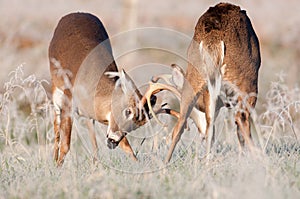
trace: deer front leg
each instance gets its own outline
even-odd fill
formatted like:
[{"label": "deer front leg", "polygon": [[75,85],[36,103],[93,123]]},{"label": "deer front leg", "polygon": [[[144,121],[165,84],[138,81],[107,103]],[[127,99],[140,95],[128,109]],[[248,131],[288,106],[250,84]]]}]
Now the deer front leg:
[{"label": "deer front leg", "polygon": [[172,142],[170,147],[166,158],[165,163],[168,163],[170,160],[172,156],[174,150],[177,144],[180,139],[182,134],[184,131],[185,126],[187,119],[190,115],[195,105],[195,102],[198,97],[198,95],[195,97],[193,90],[191,87],[186,86],[187,88],[183,90],[181,99],[180,110],[180,115],[175,127],[172,133]]},{"label": "deer front leg", "polygon": [[95,126],[95,120],[87,120],[87,124],[89,131],[89,135],[92,143],[93,149],[93,162],[95,163],[97,160],[98,147],[96,137],[95,128],[94,130]]},{"label": "deer front leg", "polygon": [[125,132],[120,131],[118,125],[115,121],[114,118],[110,112],[107,116],[108,121],[107,138],[107,146],[111,149],[113,149],[119,145],[121,149],[131,156],[132,159],[136,161],[137,161],[137,159],[126,137],[125,138],[126,134],[123,133]]},{"label": "deer front leg", "polygon": [[129,143],[126,137],[124,137],[120,142],[119,144],[120,148],[128,154],[129,154],[131,158],[135,161],[137,161],[138,160],[135,155],[130,144]]},{"label": "deer front leg", "polygon": [[249,110],[250,106],[254,106],[255,102],[256,99],[255,98],[253,103],[252,101],[254,100],[251,98],[249,99],[250,103],[248,102],[251,105],[245,104],[247,105],[244,105],[241,97],[239,97],[238,101],[239,107],[235,114],[235,122],[237,126],[237,134],[239,141],[240,149],[242,149],[246,143],[247,146],[251,149],[253,146],[253,142],[251,137],[250,124],[250,114]]},{"label": "deer front leg", "polygon": [[252,138],[251,140],[250,124],[249,119],[250,115],[248,111],[246,110],[238,110],[236,113],[235,117],[235,121],[237,126],[237,134],[239,142],[240,148],[240,149],[244,148],[245,142],[251,148],[253,145]]},{"label": "deer front leg", "polygon": [[167,163],[169,162],[171,158],[175,148],[184,130],[186,121],[185,122],[185,118],[184,120],[182,116],[178,121],[172,133],[172,142],[170,148],[169,148],[167,156],[165,160],[165,163]]}]

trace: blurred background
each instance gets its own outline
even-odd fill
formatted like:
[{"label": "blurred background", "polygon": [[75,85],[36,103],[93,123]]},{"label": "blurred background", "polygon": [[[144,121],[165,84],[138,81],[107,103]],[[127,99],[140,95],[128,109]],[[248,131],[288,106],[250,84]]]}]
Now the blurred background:
[{"label": "blurred background", "polygon": [[[112,0],[108,1],[100,0],[68,0],[64,1],[58,0],[28,0],[24,1],[16,0],[0,0],[0,65],[1,69],[0,78],[0,92],[3,91],[3,84],[9,79],[7,74],[23,63],[25,74],[34,74],[41,79],[50,79],[48,57],[48,47],[55,28],[60,18],[68,13],[80,11],[93,13],[101,19],[111,37],[135,28],[156,27],[171,29],[192,37],[197,19],[209,8],[220,1],[208,0],[153,0],[149,1],[143,0]],[[300,17],[299,2],[295,0],[284,1],[280,0],[267,1],[257,0],[249,1],[227,1],[239,5],[245,9],[260,40],[262,62],[259,79],[259,100],[263,101],[264,95],[268,90],[272,81],[278,81],[279,77],[290,87],[295,87],[299,84],[300,37]],[[125,67],[130,67],[151,62],[166,64],[177,63],[172,59],[155,52],[142,55],[136,55],[121,57],[117,60],[118,64]],[[186,53],[188,42],[165,41],[173,45],[184,53]],[[118,50],[116,46],[120,46],[120,43],[112,42],[114,52]],[[130,45],[129,41],[123,41],[125,45]],[[144,42],[140,40],[132,42]],[[154,38],[160,35],[153,35]],[[164,62],[159,60],[168,60]]]}]

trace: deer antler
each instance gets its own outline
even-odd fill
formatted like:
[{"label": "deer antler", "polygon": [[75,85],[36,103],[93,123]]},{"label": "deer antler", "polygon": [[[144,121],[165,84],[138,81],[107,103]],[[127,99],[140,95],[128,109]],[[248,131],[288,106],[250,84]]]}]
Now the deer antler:
[{"label": "deer antler", "polygon": [[[139,109],[143,108],[144,104],[147,103],[149,108],[149,110],[153,117],[157,122],[163,126],[166,126],[166,124],[163,124],[157,117],[152,108],[150,98],[152,97],[150,96],[165,90],[167,90],[175,94],[176,96],[176,97],[180,98],[181,96],[180,92],[173,86],[156,82],[157,83],[151,82],[149,82],[149,87],[145,94],[142,98],[139,105]],[[169,109],[161,109],[159,110],[158,110],[157,114],[162,113],[166,113],[174,116],[178,118],[179,118],[179,113],[173,110]]]}]

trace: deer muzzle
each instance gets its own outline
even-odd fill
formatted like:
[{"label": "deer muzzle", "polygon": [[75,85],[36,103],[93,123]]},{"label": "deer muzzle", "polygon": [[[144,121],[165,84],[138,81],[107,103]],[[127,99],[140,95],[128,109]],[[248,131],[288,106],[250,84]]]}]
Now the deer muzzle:
[{"label": "deer muzzle", "polygon": [[126,135],[126,133],[121,131],[112,132],[110,129],[107,134],[107,144],[108,148],[113,149],[117,147],[119,143]]}]

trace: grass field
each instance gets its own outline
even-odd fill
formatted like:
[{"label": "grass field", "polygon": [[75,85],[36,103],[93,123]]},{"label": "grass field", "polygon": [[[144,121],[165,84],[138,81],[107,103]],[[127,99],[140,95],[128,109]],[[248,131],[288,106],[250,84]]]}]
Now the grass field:
[{"label": "grass field", "polygon": [[[97,162],[93,163],[92,156],[92,149],[85,123],[85,118],[76,117],[73,127],[71,150],[62,168],[57,168],[52,160],[53,140],[53,110],[50,92],[47,50],[55,25],[61,16],[72,11],[86,11],[94,13],[103,20],[110,36],[119,35],[123,31],[138,27],[156,26],[179,32],[191,37],[197,18],[210,6],[219,1],[162,1],[155,0],[148,4],[142,0],[137,3],[137,18],[134,27],[126,23],[124,4],[118,0],[106,2],[100,1],[54,1],[46,0],[41,3],[35,0],[20,2],[16,0],[2,0],[0,4],[0,65],[2,70],[0,80],[0,199],[5,198],[300,198],[300,116],[299,112],[300,98],[298,85],[300,41],[298,37],[300,30],[300,20],[297,1],[292,0],[288,3],[277,0],[270,5],[257,0],[251,1],[230,1],[241,4],[246,10],[260,39],[262,56],[262,63],[259,80],[259,91],[257,108],[253,115],[253,139],[258,149],[253,152],[240,153],[232,121],[228,121],[226,115],[231,114],[224,109],[216,124],[218,131],[211,158],[205,158],[205,143],[198,134],[192,122],[188,123],[190,130],[184,133],[170,164],[163,164],[170,142],[170,134],[175,120],[163,115],[161,119],[169,124],[165,129],[152,121],[127,136],[140,161],[134,162],[119,149],[109,150],[105,142],[105,126],[96,123],[97,137],[99,148]],[[126,67],[141,66],[131,70],[132,74],[139,75],[141,83],[149,81],[149,77],[143,77],[145,67],[153,63],[167,65],[182,59],[174,58],[173,54],[154,51],[142,52],[127,60],[118,56],[118,65]],[[187,43],[171,40],[164,40],[174,49],[185,52]],[[112,46],[116,53],[120,46],[117,41]]]}]

